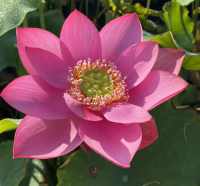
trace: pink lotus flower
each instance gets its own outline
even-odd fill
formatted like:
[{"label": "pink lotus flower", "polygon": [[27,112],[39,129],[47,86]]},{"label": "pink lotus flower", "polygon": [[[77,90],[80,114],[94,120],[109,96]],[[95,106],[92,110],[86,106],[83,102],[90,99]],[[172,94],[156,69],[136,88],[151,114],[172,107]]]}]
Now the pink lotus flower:
[{"label": "pink lotus flower", "polygon": [[63,26],[60,39],[47,31],[35,28],[17,28],[17,40],[19,53],[24,66],[30,75],[17,78],[4,89],[0,96],[11,106],[27,115],[20,124],[16,131],[14,147],[14,158],[24,157],[45,159],[61,156],[71,151],[82,143],[82,147],[90,148],[110,161],[119,166],[127,168],[137,150],[147,146],[157,139],[157,129],[154,120],[148,112],[151,109],[185,89],[188,84],[178,76],[184,56],[184,52],[170,49],[159,49],[157,43],[152,41],[142,42],[143,37],[141,25],[136,14],[125,15],[110,22],[99,32],[90,20],[76,9],[66,20]]}]

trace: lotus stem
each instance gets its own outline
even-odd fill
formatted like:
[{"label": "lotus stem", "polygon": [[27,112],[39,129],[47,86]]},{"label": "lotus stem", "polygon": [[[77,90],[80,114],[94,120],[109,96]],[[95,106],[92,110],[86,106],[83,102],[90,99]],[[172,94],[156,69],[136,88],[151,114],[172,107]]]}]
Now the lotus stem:
[{"label": "lotus stem", "polygon": [[71,0],[71,12],[73,12],[74,8],[74,2],[73,1],[75,0]]},{"label": "lotus stem", "polygon": [[101,10],[97,17],[97,20],[105,11],[106,13],[107,8],[105,6],[105,8]]},{"label": "lotus stem", "polygon": [[23,21],[23,27],[26,28],[28,27],[28,22],[27,17],[26,15]]},{"label": "lotus stem", "polygon": [[40,15],[40,20],[41,28],[45,30],[46,29],[45,26],[44,11],[44,6],[46,2],[43,0],[42,1],[39,7]]},{"label": "lotus stem", "polygon": [[94,21],[94,23],[97,27],[98,12],[99,14],[100,4],[100,0],[98,0],[97,5],[95,17],[93,23]]},{"label": "lotus stem", "polygon": [[148,18],[148,13],[150,6],[151,0],[147,0],[147,4],[146,9],[147,9],[146,16],[146,22]]},{"label": "lotus stem", "polygon": [[80,13],[82,11],[83,1],[84,0],[81,0],[80,6],[79,9]]}]

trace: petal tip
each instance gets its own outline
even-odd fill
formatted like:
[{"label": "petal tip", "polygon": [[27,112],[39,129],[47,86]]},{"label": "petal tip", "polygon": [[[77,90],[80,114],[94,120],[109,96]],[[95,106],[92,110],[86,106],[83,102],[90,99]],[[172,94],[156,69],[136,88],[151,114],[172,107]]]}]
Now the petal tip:
[{"label": "petal tip", "polygon": [[85,15],[79,11],[80,10],[75,9],[74,10],[70,15],[76,14],[77,15]]},{"label": "petal tip", "polygon": [[16,30],[19,31],[25,28],[17,27],[16,26]]}]

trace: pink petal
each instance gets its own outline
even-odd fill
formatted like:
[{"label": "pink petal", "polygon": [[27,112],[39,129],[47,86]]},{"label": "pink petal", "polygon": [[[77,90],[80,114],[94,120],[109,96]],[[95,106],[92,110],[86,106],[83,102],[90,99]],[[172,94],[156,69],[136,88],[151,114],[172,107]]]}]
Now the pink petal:
[{"label": "pink petal", "polygon": [[153,119],[145,123],[141,123],[140,125],[142,130],[142,140],[140,145],[139,150],[144,148],[148,146],[155,141],[158,137],[157,127],[155,121],[155,120],[156,119],[152,118]]},{"label": "pink petal", "polygon": [[32,75],[38,75],[38,74],[30,62],[26,54],[25,50],[25,46],[30,47],[36,48],[40,48],[55,54],[56,55],[61,58],[62,58],[61,52],[60,49],[60,41],[58,37],[49,32],[48,31],[37,28],[17,28],[17,41],[19,54],[23,64],[28,73]]},{"label": "pink petal", "polygon": [[16,132],[15,136],[14,147],[14,158],[36,158],[41,159],[54,158],[65,154],[71,151],[79,145],[82,141],[78,133],[78,129],[81,119],[76,116],[70,118],[57,120],[45,120],[27,115],[19,125]]},{"label": "pink petal", "polygon": [[120,71],[123,78],[126,76],[127,78],[125,81],[127,85],[128,90],[129,89],[133,88],[133,86],[137,86],[140,82],[142,82],[151,70],[156,60],[158,53],[159,50],[157,42],[152,41],[148,41],[146,42],[142,42],[133,46],[131,46],[124,51],[115,62],[115,64]]},{"label": "pink petal", "polygon": [[[65,46],[69,49],[76,63],[80,60],[86,60],[91,57],[92,61],[94,61],[98,59],[101,59],[102,55],[101,48],[101,42],[98,30],[97,29],[91,21],[83,14],[77,10],[74,10],[68,17],[65,22],[62,28],[61,32],[61,36],[60,38],[62,42],[61,44],[61,48],[64,60],[66,58],[65,55]],[[73,66],[76,64],[72,61],[69,65]]]},{"label": "pink petal", "polygon": [[136,13],[135,13],[127,15],[123,16],[122,16],[111,21],[103,27],[101,31],[100,30],[100,34],[102,45],[102,58],[107,60],[105,61],[115,61],[122,52],[127,48],[132,45],[134,45],[140,42],[142,42],[143,38],[143,33],[141,25]]},{"label": "pink petal", "polygon": [[155,70],[156,71],[151,71],[144,81],[134,88],[129,91],[129,95],[130,97],[128,101],[130,103],[142,107],[146,110],[150,110],[165,101],[176,95],[185,89],[188,85],[188,83],[181,78],[175,75],[165,71]]},{"label": "pink petal", "polygon": [[54,54],[50,52],[46,51],[42,49],[37,48],[33,48],[25,47],[26,48],[26,52],[29,59],[35,69],[42,78],[50,84],[55,87],[61,89],[70,89],[71,86],[69,82],[68,83],[69,69],[69,65],[66,63],[64,61]]},{"label": "pink petal", "polygon": [[91,148],[83,141],[80,145],[81,149],[89,154],[91,153]]},{"label": "pink petal", "polygon": [[158,57],[154,66],[152,69],[153,70],[161,70],[170,72],[176,75],[178,75],[179,71],[180,71],[183,60],[185,55],[185,51],[183,51],[172,49],[164,48],[160,48],[159,50]]},{"label": "pink petal", "polygon": [[102,120],[102,116],[100,112],[93,111],[84,107],[84,105],[80,102],[71,97],[69,94],[65,93],[64,94],[64,98],[68,107],[70,108],[72,112],[73,112],[78,116],[83,119],[93,121],[97,121]]},{"label": "pink petal", "polygon": [[117,165],[126,168],[130,167],[130,163],[138,148],[141,142],[142,137],[142,133],[140,125],[136,123],[135,124],[123,125],[124,124],[110,122],[105,119],[94,123],[90,121],[82,120],[81,125],[80,123],[79,133],[81,137],[88,146],[93,150],[108,160]]},{"label": "pink petal", "polygon": [[147,111],[142,108],[135,105],[129,104],[130,103],[120,102],[122,103],[112,104],[110,105],[101,111],[105,118],[110,121],[113,122],[126,124],[133,123],[141,123],[149,121],[152,117],[151,116]]},{"label": "pink petal", "polygon": [[62,90],[57,89],[53,87],[44,81],[41,77],[28,75],[29,76],[23,76],[14,80],[2,91],[1,96],[6,102],[19,111],[29,115],[44,119],[60,119],[67,118],[73,115],[73,114],[66,104],[64,99],[63,96],[64,91]]}]

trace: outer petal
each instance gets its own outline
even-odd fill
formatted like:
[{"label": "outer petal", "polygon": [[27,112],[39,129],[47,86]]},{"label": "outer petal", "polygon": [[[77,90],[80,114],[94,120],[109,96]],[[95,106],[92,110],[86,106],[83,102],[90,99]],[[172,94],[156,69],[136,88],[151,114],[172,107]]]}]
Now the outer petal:
[{"label": "outer petal", "polygon": [[17,28],[17,41],[19,53],[20,57],[25,68],[29,74],[34,75],[38,75],[36,71],[30,62],[26,54],[25,50],[25,46],[36,48],[40,48],[55,54],[56,55],[61,58],[62,58],[61,52],[60,49],[60,42],[59,38],[54,35],[48,31],[37,28]]},{"label": "outer petal", "polygon": [[158,53],[159,50],[157,42],[152,41],[148,41],[146,42],[142,42],[136,45],[132,46],[131,46],[124,51],[115,62],[115,64],[120,71],[123,77],[127,76],[127,78],[125,81],[127,85],[128,90],[129,89],[133,88],[133,86],[137,86],[140,82],[142,82],[151,70],[156,60]]},{"label": "outer petal", "polygon": [[32,48],[26,47],[26,52],[29,59],[35,69],[42,78],[50,84],[55,87],[61,89],[70,89],[70,83],[68,82],[69,70],[69,65],[66,63],[64,61],[54,54],[50,52],[46,51],[42,49],[36,48]]},{"label": "outer petal", "polygon": [[73,112],[78,116],[83,119],[93,121],[97,121],[102,120],[103,117],[102,116],[100,112],[96,112],[88,109],[84,107],[84,105],[80,102],[71,97],[69,94],[65,93],[64,92],[64,96],[66,103],[71,110]]},{"label": "outer petal", "polygon": [[122,102],[123,103],[112,104],[101,111],[106,119],[112,122],[127,124],[132,123],[141,123],[149,121],[152,117],[151,116],[147,111],[140,107],[128,103]]},{"label": "outer petal", "polygon": [[142,107],[146,110],[148,110],[152,109],[156,106],[169,99],[184,90],[188,85],[188,83],[181,78],[175,75],[165,71],[154,70],[156,71],[151,71],[144,81],[134,88],[129,91],[129,95],[130,97],[128,101],[130,103]]},{"label": "outer petal", "polygon": [[80,123],[79,133],[81,137],[88,146],[99,154],[101,155],[110,161],[119,166],[126,168],[130,167],[130,162],[138,149],[139,146],[141,142],[142,137],[142,133],[141,128],[139,124],[133,124],[125,125],[117,123],[110,122],[105,119],[94,123],[90,121],[82,120],[81,125]]},{"label": "outer petal", "polygon": [[30,116],[26,116],[23,120],[18,127],[15,135],[14,150],[14,158],[37,158],[41,159],[54,158],[65,154],[71,151],[79,145],[82,141],[78,133],[78,129],[81,119],[76,116],[70,118],[57,120],[44,120]]},{"label": "outer petal", "polygon": [[[60,38],[62,42],[61,45],[61,49],[63,54],[64,60],[65,58],[65,46],[69,49],[72,55],[76,62],[80,60],[86,60],[89,58],[91,58],[93,62],[94,60],[101,59],[102,55],[101,48],[101,42],[98,30],[97,29],[92,22],[87,17],[77,10],[74,10],[68,17],[65,22],[61,31],[61,36]],[[69,65],[74,66],[74,62],[73,62]]]},{"label": "outer petal", "polygon": [[180,71],[183,60],[185,55],[185,51],[183,51],[172,49],[164,48],[160,48],[159,50],[158,57],[154,66],[152,69],[153,70],[161,70],[170,72],[176,75],[178,75],[179,71]]},{"label": "outer petal", "polygon": [[140,145],[139,150],[144,148],[148,146],[155,141],[158,137],[157,127],[155,121],[155,120],[156,119],[152,118],[153,119],[145,123],[141,123],[140,125],[142,130],[142,140]]},{"label": "outer petal", "polygon": [[26,114],[34,116],[39,118],[46,119],[60,119],[67,118],[73,115],[73,114],[66,104],[64,99],[63,96],[64,91],[62,90],[57,89],[53,87],[44,81],[41,77],[28,75],[29,76],[23,76],[19,78],[16,79],[12,82],[5,88],[1,94],[1,97],[9,104],[16,109]]},{"label": "outer petal", "polygon": [[120,54],[127,48],[132,45],[134,45],[140,42],[142,42],[143,38],[143,33],[141,25],[137,16],[136,13],[135,13],[127,15],[123,16],[122,16],[111,21],[103,27],[101,31],[100,30],[100,34],[102,45],[102,55],[103,59],[106,59],[106,61],[115,61]]}]

